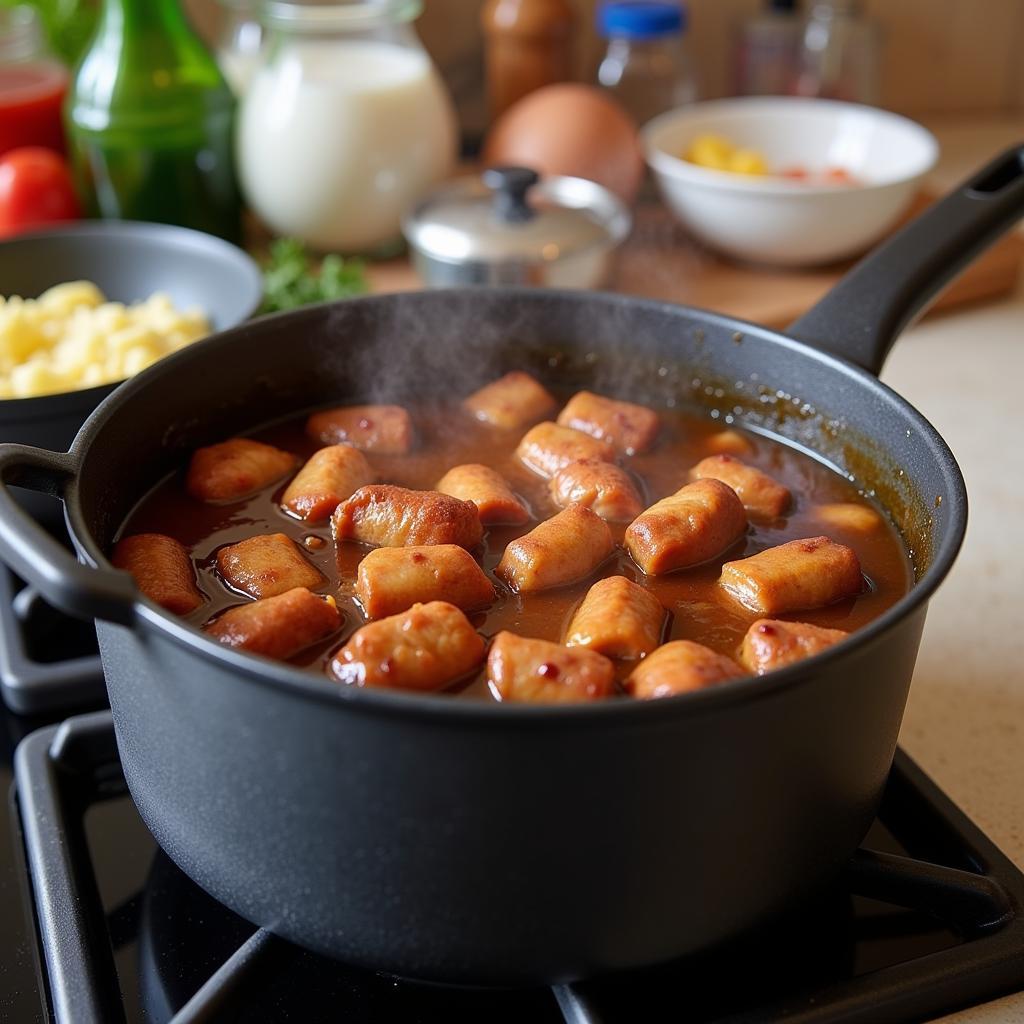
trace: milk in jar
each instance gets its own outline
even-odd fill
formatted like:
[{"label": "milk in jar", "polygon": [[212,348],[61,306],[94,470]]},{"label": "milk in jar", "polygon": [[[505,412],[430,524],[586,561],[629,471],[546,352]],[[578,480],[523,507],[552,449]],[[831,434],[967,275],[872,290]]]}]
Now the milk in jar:
[{"label": "milk in jar", "polygon": [[[263,63],[253,78],[241,107],[238,137],[239,174],[246,200],[272,232],[297,237],[319,250],[371,253],[399,240],[401,215],[428,189],[452,170],[458,137],[452,105],[436,70],[410,27],[392,19],[389,32],[347,25],[344,30],[324,31],[322,4],[313,9],[319,17],[316,31],[300,31],[304,15],[300,12],[285,29],[273,16],[279,8],[303,8],[301,4],[271,3],[269,24],[272,34]],[[351,18],[351,9],[364,7],[376,12],[391,7],[407,15],[412,4],[369,3],[340,6],[339,22]]]}]

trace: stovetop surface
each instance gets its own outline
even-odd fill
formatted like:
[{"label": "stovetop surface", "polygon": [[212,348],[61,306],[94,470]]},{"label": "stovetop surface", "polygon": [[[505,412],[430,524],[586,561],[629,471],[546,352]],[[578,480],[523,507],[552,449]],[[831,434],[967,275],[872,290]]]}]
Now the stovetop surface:
[{"label": "stovetop surface", "polygon": [[[207,896],[159,850],[124,790],[108,715],[75,717],[64,731],[95,743],[98,762],[80,770],[53,754],[54,722],[97,703],[103,689],[93,630],[56,614],[0,566],[0,692],[19,715],[0,705],[0,789],[11,798],[0,799],[0,1020],[27,1024],[80,1019],[115,1024],[216,1021],[381,1024],[460,1024],[468,1021],[591,1024],[673,1019],[693,1024],[812,1024],[918,1020],[1024,986],[1024,878],[903,754],[899,754],[881,810],[860,854],[835,890],[746,939],[675,965],[558,988],[497,993],[430,986],[357,970],[315,956],[255,928]],[[30,784],[70,806],[71,831],[84,835],[84,844],[67,841],[68,829],[26,827],[49,867],[57,849],[83,849],[58,926],[88,936],[74,956],[89,961],[90,982],[98,979],[97,1014],[80,1017],[57,971],[43,966],[54,945],[38,906],[41,886],[31,882],[11,763],[17,743],[32,733],[32,758],[21,758],[34,772]]]},{"label": "stovetop surface", "polygon": [[[109,936],[119,1017],[102,1015],[102,1021],[148,1022],[189,1021],[407,1022],[459,1024],[470,1021],[592,1024],[677,1018],[690,1024],[817,1021],[914,1020],[1024,984],[1024,881],[964,818],[965,834],[949,830],[959,813],[901,754],[880,815],[864,844],[873,851],[835,891],[785,920],[730,946],[672,966],[560,988],[497,993],[430,986],[343,967],[259,931],[204,894],[159,851],[124,791],[116,766],[73,786],[73,805],[82,820],[103,912],[93,949]],[[36,935],[25,914],[28,887],[14,799],[0,803],[0,921],[0,1019],[28,1023],[53,1019],[42,1007],[41,992],[53,988],[53,978],[38,978]],[[194,1007],[197,990],[247,942],[256,953],[254,967],[235,973],[229,993],[209,1017]],[[920,878],[889,878],[889,854],[940,864],[938,882],[968,880],[964,892],[936,892],[929,864],[910,870]],[[0,765],[0,784],[11,785],[10,754],[14,742],[37,722],[4,715],[8,755]],[[1008,886],[1010,912],[1004,915],[971,880],[994,873]],[[73,720],[97,735],[112,734],[107,715]],[[41,765],[56,733],[51,729],[32,738]],[[938,989],[957,972],[964,978],[937,1002]],[[876,994],[880,1016],[869,1013]]]}]

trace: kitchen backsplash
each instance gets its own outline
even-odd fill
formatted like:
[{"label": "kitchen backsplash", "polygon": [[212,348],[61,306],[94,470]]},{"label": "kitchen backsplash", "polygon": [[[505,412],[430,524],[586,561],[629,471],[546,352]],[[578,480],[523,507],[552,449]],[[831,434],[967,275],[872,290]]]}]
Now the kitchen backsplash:
[{"label": "kitchen backsplash", "polygon": [[[882,105],[913,116],[973,112],[995,113],[1024,112],[1024,1],[1008,0],[866,0],[865,9],[881,23],[885,39],[882,79]],[[484,0],[425,0],[425,11],[418,24],[422,38],[447,76],[469,129],[483,125],[481,40],[478,14]],[[689,0],[691,44],[699,64],[702,97],[724,96],[730,92],[733,29],[739,20],[762,7],[763,0]],[[576,42],[577,77],[588,78],[600,43],[593,30],[595,0],[572,0],[579,12],[579,30]],[[215,0],[185,0],[197,22],[206,33],[215,31],[218,7]]]}]

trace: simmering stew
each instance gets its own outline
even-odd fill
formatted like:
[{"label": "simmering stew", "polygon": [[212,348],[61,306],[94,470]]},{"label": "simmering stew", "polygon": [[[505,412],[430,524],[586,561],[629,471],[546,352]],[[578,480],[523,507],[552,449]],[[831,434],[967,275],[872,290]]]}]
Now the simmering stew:
[{"label": "simmering stew", "polygon": [[676,409],[652,409],[583,391],[560,403],[528,374],[512,373],[464,399],[417,406],[351,406],[318,411],[204,448],[142,500],[124,525],[111,559],[134,574],[142,593],[223,643],[308,668],[333,685],[377,686],[439,692],[482,700],[551,702],[660,697],[766,672],[818,653],[880,615],[908,590],[913,574],[895,527],[850,482],[797,449]]}]

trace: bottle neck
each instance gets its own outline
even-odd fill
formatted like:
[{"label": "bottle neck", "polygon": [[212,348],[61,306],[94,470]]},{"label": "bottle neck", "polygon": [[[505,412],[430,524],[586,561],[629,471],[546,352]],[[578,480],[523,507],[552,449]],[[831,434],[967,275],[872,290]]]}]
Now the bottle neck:
[{"label": "bottle neck", "polygon": [[101,19],[103,27],[126,32],[158,29],[173,32],[192,32],[178,0],[103,0]]}]

